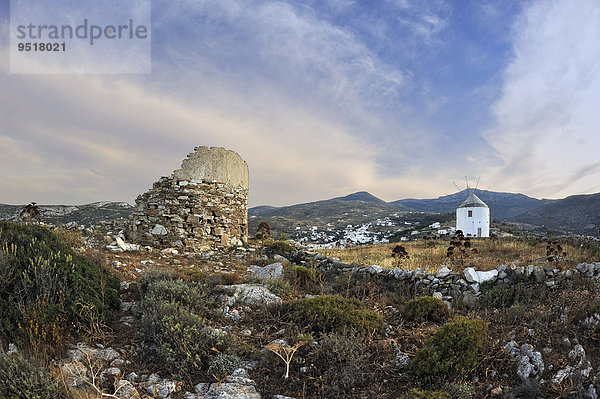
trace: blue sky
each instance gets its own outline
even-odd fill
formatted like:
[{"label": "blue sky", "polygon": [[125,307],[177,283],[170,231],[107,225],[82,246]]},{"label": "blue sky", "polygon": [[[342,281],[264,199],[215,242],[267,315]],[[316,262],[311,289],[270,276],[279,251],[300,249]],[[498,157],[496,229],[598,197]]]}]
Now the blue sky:
[{"label": "blue sky", "polygon": [[102,200],[132,201],[161,176],[170,174],[196,145],[222,146],[237,151],[250,166],[250,205],[284,205],[332,197],[364,189],[386,200],[413,197],[435,197],[456,191],[453,182],[480,177],[480,187],[550,198],[600,191],[599,127],[600,85],[600,4],[594,1],[438,1],[394,0],[368,1],[330,0],[313,1],[179,0],[152,2],[152,75],[11,75],[8,71],[8,0],[0,0],[0,203],[81,203]]}]

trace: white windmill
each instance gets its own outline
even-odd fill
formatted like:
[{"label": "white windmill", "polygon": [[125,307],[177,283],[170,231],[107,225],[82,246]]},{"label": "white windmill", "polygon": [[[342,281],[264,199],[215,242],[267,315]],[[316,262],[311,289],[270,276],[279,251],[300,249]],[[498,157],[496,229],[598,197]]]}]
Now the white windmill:
[{"label": "white windmill", "polygon": [[464,202],[456,209],[456,229],[462,231],[465,237],[467,236],[474,237],[489,237],[490,233],[490,212],[489,207],[475,194],[473,189],[469,191],[468,183],[467,188],[468,196]]}]

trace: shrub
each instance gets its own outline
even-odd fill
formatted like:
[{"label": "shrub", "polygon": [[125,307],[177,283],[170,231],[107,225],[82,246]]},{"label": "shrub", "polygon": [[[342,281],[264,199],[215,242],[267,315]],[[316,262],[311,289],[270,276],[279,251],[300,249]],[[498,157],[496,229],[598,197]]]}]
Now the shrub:
[{"label": "shrub", "polygon": [[289,313],[293,321],[300,325],[310,327],[317,332],[328,332],[349,329],[354,329],[360,332],[364,332],[380,330],[383,324],[383,319],[380,314],[367,308],[365,304],[354,298],[346,298],[336,295],[324,295],[311,298],[306,298],[286,303],[285,308]]},{"label": "shrub", "polygon": [[350,332],[343,333],[331,333],[322,337],[319,343],[314,356],[311,361],[315,366],[315,377],[322,379],[325,397],[348,397],[350,393],[356,390],[367,383],[372,372],[372,368],[369,363],[370,351],[364,339],[355,332]]},{"label": "shrub", "polygon": [[295,251],[295,248],[287,242],[283,241],[276,241],[267,246],[267,251],[272,254],[285,255]]},{"label": "shrub", "polygon": [[422,322],[427,321],[440,322],[446,320],[449,315],[449,308],[443,300],[429,296],[422,296],[411,300],[407,304],[404,310],[404,317],[410,321]]},{"label": "shrub", "polygon": [[[204,293],[206,291],[204,285],[197,283],[186,284],[183,280],[168,280],[152,277],[153,281],[148,284],[145,295],[140,304],[140,324],[139,335],[141,340],[137,349],[138,356],[153,367],[169,372],[180,378],[186,378],[190,381],[194,378],[208,372],[212,361],[218,354],[229,355],[233,346],[233,336],[207,326],[202,316],[210,312],[210,301]],[[213,365],[214,371],[218,371],[218,367],[224,368],[218,362]]]},{"label": "shrub", "polygon": [[119,308],[119,280],[106,269],[75,252],[47,228],[35,225],[24,225],[0,221],[0,268],[3,284],[0,295],[0,336],[16,342],[28,342],[36,347],[43,344],[56,345],[61,341],[68,326],[74,325],[90,331],[90,326],[108,321],[114,310]]},{"label": "shrub", "polygon": [[147,288],[146,297],[146,305],[149,301],[156,302],[176,302],[192,310],[197,314],[204,315],[208,315],[213,307],[213,301],[209,299],[205,285],[193,282],[187,283],[179,279],[174,280],[157,280]]},{"label": "shrub", "polygon": [[318,275],[317,270],[312,268],[308,268],[304,266],[292,266],[287,273],[287,277],[295,284],[301,287],[305,288],[311,283],[315,281]]},{"label": "shrub", "polygon": [[291,284],[289,282],[282,280],[271,280],[267,282],[267,288],[274,294],[280,297],[292,295],[295,291]]},{"label": "shrub", "polygon": [[448,392],[440,390],[432,391],[425,391],[418,389],[412,389],[399,398],[401,399],[451,399],[452,397]]},{"label": "shrub", "polygon": [[214,377],[218,381],[222,381],[229,375],[237,368],[238,368],[241,362],[240,358],[236,354],[218,353],[214,358],[210,360],[208,368],[208,374]]},{"label": "shrub", "polygon": [[478,363],[487,331],[487,324],[481,320],[470,319],[462,316],[457,316],[445,324],[430,338],[426,341],[425,346],[418,351],[413,362],[413,367],[416,374],[420,376],[434,376],[443,374],[453,377],[474,368]]},{"label": "shrub", "polygon": [[6,354],[0,351],[0,397],[5,398],[41,399],[54,398],[59,399],[65,397],[60,390],[58,382],[52,379],[48,370],[40,365],[33,359],[28,359],[17,353]]},{"label": "shrub", "polygon": [[145,271],[139,280],[138,283],[142,290],[142,291],[146,292],[150,286],[156,282],[161,281],[166,281],[173,280],[175,277],[172,271],[164,270],[152,269],[148,269],[150,270]]}]

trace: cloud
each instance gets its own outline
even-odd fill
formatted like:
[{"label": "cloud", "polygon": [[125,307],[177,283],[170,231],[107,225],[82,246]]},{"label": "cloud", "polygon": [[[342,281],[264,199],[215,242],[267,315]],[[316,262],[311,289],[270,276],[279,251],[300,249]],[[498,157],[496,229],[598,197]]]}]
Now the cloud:
[{"label": "cloud", "polygon": [[516,191],[522,191],[541,196],[558,197],[588,190],[600,191],[600,171],[597,164],[600,138],[596,131],[600,125],[600,56],[600,27],[597,23],[600,17],[600,4],[594,1],[567,2],[553,1],[538,1],[525,8],[513,28],[514,55],[504,71],[503,87],[501,96],[494,107],[496,126],[485,133],[485,138],[494,149],[501,163],[490,170],[493,181],[499,181]]}]

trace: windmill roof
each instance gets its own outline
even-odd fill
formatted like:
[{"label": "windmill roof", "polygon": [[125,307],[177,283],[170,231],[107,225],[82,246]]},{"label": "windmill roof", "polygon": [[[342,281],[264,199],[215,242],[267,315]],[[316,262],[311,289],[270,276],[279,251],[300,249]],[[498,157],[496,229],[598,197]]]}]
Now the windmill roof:
[{"label": "windmill roof", "polygon": [[459,207],[459,208],[472,207],[483,207],[487,208],[488,206],[479,198],[472,192],[471,192],[467,198]]}]

